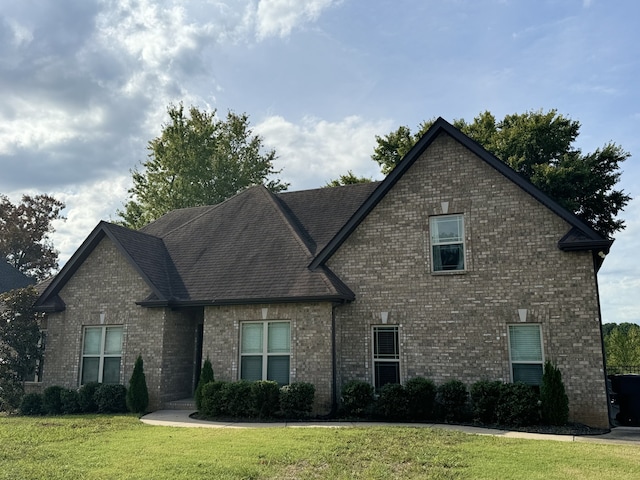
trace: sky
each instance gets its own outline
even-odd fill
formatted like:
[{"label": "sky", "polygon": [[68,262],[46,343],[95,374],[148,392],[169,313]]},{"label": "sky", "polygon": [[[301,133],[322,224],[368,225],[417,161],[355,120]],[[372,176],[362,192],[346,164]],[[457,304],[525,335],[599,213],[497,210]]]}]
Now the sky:
[{"label": "sky", "polygon": [[640,28],[640,2],[633,0],[161,0],[0,0],[0,192],[17,203],[23,194],[49,193],[66,204],[65,221],[57,221],[52,239],[63,265],[100,220],[117,220],[131,186],[131,171],[146,160],[148,144],[168,121],[167,106],[180,103],[207,111],[248,113],[253,131],[279,156],[274,165],[291,190],[317,188],[351,169],[356,175],[382,179],[378,165],[371,159],[376,135],[384,135],[404,124],[414,130],[422,121],[438,117],[470,120],[487,109],[499,120],[508,114],[551,109],[582,124],[576,146],[587,154],[613,141],[632,155],[623,165],[619,187],[634,198],[621,215],[627,228],[619,234],[599,274],[603,322],[640,322],[640,268],[638,253],[640,237],[640,91]]}]

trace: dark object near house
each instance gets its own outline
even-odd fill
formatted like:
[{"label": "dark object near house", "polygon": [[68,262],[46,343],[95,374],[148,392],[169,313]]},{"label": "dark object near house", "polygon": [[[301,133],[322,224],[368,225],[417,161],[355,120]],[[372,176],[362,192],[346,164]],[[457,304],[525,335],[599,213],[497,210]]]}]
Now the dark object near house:
[{"label": "dark object near house", "polygon": [[619,425],[630,426],[640,426],[640,375],[628,374],[626,375],[614,375],[610,376],[612,389],[615,395],[615,401],[619,408],[618,412],[615,419]]}]

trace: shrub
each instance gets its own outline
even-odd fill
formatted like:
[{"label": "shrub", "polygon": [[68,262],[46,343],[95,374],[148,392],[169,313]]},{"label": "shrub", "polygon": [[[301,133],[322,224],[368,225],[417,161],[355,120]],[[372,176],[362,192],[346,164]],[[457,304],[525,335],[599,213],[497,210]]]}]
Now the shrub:
[{"label": "shrub", "polygon": [[71,389],[62,389],[60,393],[61,407],[61,412],[65,414],[76,414],[82,411],[81,410],[79,400],[79,394],[77,390]]},{"label": "shrub", "polygon": [[62,393],[63,388],[59,386],[51,386],[44,389],[43,394],[42,403],[43,409],[46,414],[53,415],[61,414],[62,412],[61,391]]},{"label": "shrub", "polygon": [[244,380],[233,382],[226,382],[221,391],[222,400],[226,406],[226,413],[232,417],[237,418],[244,418],[253,416],[255,411],[252,393],[252,386],[251,382]]},{"label": "shrub", "polygon": [[568,422],[569,410],[569,404],[562,378],[561,371],[548,360],[544,366],[544,370],[540,390],[541,410],[543,422],[552,425],[563,425]]},{"label": "shrub", "polygon": [[498,381],[481,380],[473,384],[470,389],[470,394],[472,405],[473,415],[474,421],[480,422],[486,424],[491,424],[496,423],[497,419],[496,414],[496,408],[500,398],[502,382]]},{"label": "shrub", "polygon": [[126,405],[129,411],[136,413],[142,414],[146,412],[149,402],[148,390],[145,377],[142,357],[139,355],[136,360],[132,374],[129,383],[129,388],[126,394]]},{"label": "shrub", "polygon": [[195,393],[195,400],[197,409],[200,410],[202,409],[201,401],[202,395],[202,389],[204,385],[210,382],[214,381],[214,375],[211,363],[208,356],[207,356],[200,373],[198,384]]},{"label": "shrub", "polygon": [[22,415],[40,415],[44,413],[42,405],[42,395],[37,393],[29,393],[24,395],[21,402],[19,410]]},{"label": "shrub", "polygon": [[201,392],[201,408],[200,410],[203,415],[210,417],[215,417],[227,414],[226,407],[223,401],[222,391],[227,382],[221,381],[212,381],[203,385]]},{"label": "shrub", "polygon": [[369,412],[374,400],[374,389],[372,385],[366,382],[358,380],[353,380],[348,382],[342,387],[341,394],[341,406],[344,414],[348,416],[355,416],[357,417],[366,416]]},{"label": "shrub", "polygon": [[314,385],[304,382],[294,382],[289,385],[282,387],[280,391],[280,405],[282,414],[286,418],[305,418],[309,416],[313,408],[315,389]]},{"label": "shrub", "polygon": [[375,405],[375,413],[385,419],[396,420],[406,419],[408,415],[408,404],[407,395],[405,389],[402,385],[393,383],[388,383],[381,388],[380,393]]},{"label": "shrub", "polygon": [[416,377],[406,381],[405,388],[408,404],[408,415],[411,420],[425,420],[433,418],[435,401],[437,390],[435,383],[431,380],[420,377]]},{"label": "shrub", "polygon": [[[14,411],[20,407],[22,399],[24,395],[23,383],[15,375],[5,372],[0,371],[0,412],[5,411],[10,412]],[[3,367],[0,364],[0,369]]]},{"label": "shrub", "polygon": [[252,383],[251,387],[253,402],[254,400],[254,414],[259,418],[272,418],[278,413],[280,398],[280,389],[277,382],[273,381],[257,381]]},{"label": "shrub", "polygon": [[468,393],[466,385],[458,380],[449,380],[437,388],[437,400],[442,409],[442,415],[446,421],[463,421],[467,416],[467,411]]},{"label": "shrub", "polygon": [[525,426],[539,423],[539,397],[534,388],[530,385],[520,382],[512,384],[503,384],[500,389],[500,396],[499,401],[496,407],[496,418],[499,424],[511,426]]},{"label": "shrub", "polygon": [[102,384],[95,390],[94,397],[98,413],[122,413],[127,412],[126,397],[126,388],[124,385],[116,384]]},{"label": "shrub", "polygon": [[101,384],[97,382],[88,382],[80,387],[78,391],[79,397],[79,402],[81,411],[85,413],[94,413],[98,411],[98,407],[95,400],[94,396],[96,391],[100,386]]}]

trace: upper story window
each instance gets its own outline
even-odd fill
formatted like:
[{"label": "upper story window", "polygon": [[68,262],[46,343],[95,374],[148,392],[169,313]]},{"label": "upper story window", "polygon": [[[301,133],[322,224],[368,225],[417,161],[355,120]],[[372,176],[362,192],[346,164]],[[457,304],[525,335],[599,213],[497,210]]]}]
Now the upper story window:
[{"label": "upper story window", "polygon": [[461,271],[465,270],[464,219],[462,214],[456,215],[447,215],[432,217],[430,219],[431,249],[432,247],[432,268],[434,272],[447,271]]}]

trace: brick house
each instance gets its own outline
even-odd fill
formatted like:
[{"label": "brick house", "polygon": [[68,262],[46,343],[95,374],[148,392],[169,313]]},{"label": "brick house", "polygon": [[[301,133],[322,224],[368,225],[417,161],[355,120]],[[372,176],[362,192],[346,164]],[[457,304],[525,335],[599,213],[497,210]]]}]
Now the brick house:
[{"label": "brick house", "polygon": [[203,358],[210,357],[217,380],[273,378],[282,384],[304,380],[316,386],[316,413],[328,413],[338,400],[341,385],[352,379],[367,380],[376,386],[422,376],[440,383],[453,378],[469,384],[481,379],[540,383],[543,361],[550,359],[561,369],[569,397],[571,419],[594,426],[609,426],[596,272],[612,244],[444,120],[440,118],[383,182],[273,194],[261,186],[252,187],[221,204],[173,211],[137,232],[101,221],[44,292],[36,304],[49,315],[43,382],[71,387],[92,380],[127,383],[138,353],[143,357],[152,406],[159,409],[172,400],[192,396]]}]

